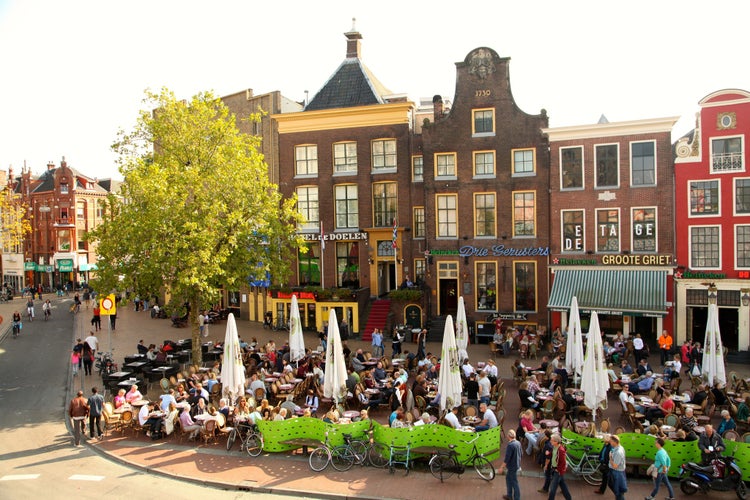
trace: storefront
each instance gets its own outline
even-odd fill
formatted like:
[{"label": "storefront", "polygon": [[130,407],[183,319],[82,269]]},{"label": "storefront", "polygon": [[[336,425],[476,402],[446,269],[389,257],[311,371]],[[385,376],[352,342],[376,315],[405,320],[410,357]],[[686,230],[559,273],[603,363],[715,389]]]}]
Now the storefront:
[{"label": "storefront", "polygon": [[[555,259],[558,264],[551,267],[553,281],[548,307],[552,313],[552,323],[554,327],[567,325],[569,308],[573,296],[577,297],[583,330],[587,330],[591,311],[597,311],[602,334],[614,334],[621,330],[626,335],[640,334],[648,343],[654,343],[662,330],[672,331],[672,303],[670,299],[673,286],[671,259],[657,260],[651,255],[619,255],[601,259],[601,264],[591,259],[597,266],[566,266],[566,259]],[[667,266],[653,266],[652,263],[663,263]]]},{"label": "storefront", "polygon": [[355,301],[333,300],[320,300],[311,292],[272,292],[269,301],[274,323],[280,322],[288,323],[291,312],[292,295],[297,295],[297,299],[302,328],[307,330],[322,331],[324,323],[328,321],[330,311],[335,310],[339,323],[346,318],[350,334],[359,331],[359,304]]}]

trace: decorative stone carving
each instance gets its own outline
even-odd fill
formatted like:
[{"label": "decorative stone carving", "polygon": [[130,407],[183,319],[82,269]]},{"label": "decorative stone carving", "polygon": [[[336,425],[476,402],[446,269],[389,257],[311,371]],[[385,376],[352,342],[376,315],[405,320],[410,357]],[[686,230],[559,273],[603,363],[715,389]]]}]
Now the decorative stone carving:
[{"label": "decorative stone carving", "polygon": [[479,48],[470,54],[469,61],[469,74],[477,77],[480,79],[484,79],[488,76],[496,71],[496,69],[493,58],[493,53],[489,49],[483,48]]}]

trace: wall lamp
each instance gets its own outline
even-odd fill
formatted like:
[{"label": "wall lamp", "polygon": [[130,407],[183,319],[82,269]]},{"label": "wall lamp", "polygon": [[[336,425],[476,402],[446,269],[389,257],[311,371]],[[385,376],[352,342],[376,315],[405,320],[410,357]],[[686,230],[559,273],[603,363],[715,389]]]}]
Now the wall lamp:
[{"label": "wall lamp", "polygon": [[741,294],[742,292],[741,299],[742,305],[746,307],[750,305],[750,289],[741,289]]}]

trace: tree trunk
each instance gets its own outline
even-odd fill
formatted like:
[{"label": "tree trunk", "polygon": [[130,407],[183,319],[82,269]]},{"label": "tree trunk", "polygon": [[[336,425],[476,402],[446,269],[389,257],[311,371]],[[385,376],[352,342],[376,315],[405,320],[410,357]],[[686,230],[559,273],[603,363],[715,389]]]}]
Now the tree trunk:
[{"label": "tree trunk", "polygon": [[191,339],[192,337],[192,364],[198,367],[202,367],[202,344],[203,340],[201,337],[198,322],[198,316],[200,312],[199,307],[199,300],[194,297],[189,299],[190,311],[188,315],[188,325],[192,332]]}]

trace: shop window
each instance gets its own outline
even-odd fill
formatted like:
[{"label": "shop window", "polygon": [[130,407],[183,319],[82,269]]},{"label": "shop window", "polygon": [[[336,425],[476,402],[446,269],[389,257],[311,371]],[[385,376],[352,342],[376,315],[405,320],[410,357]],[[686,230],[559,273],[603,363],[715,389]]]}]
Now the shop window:
[{"label": "shop window", "polygon": [[301,286],[319,286],[321,282],[320,263],[321,248],[319,243],[315,242],[306,242],[307,250],[303,252],[301,250],[298,254],[298,270],[299,282]]}]

